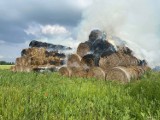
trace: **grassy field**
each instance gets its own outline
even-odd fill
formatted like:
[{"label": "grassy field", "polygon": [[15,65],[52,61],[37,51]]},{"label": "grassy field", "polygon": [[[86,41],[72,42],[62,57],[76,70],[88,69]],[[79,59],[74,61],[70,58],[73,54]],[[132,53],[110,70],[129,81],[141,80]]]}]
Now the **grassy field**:
[{"label": "grassy field", "polygon": [[10,69],[13,65],[0,65],[0,70],[6,69]]},{"label": "grassy field", "polygon": [[160,74],[151,72],[144,75],[140,80],[133,83],[125,84],[121,84],[114,82],[97,80],[93,79],[73,78],[62,77],[57,73],[14,73],[7,70],[0,70],[0,120],[160,120]]}]

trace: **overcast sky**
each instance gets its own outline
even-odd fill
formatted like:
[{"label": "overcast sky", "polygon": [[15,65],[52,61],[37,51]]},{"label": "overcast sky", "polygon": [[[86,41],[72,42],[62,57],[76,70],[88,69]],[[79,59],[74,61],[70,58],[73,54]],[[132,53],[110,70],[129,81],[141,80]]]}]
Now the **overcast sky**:
[{"label": "overcast sky", "polygon": [[73,40],[74,40],[76,35],[75,28],[79,23],[81,21],[82,13],[82,12],[87,6],[90,2],[89,2],[85,0],[40,0],[42,1],[36,0],[1,0],[0,3],[0,56],[0,60],[14,61],[16,56],[20,56],[20,51],[24,48],[28,47],[29,42],[34,39],[49,42],[58,44],[59,43],[59,39],[69,40],[69,41],[67,45],[71,45]]},{"label": "overcast sky", "polygon": [[[127,37],[133,42],[145,49],[146,53],[152,52],[155,57],[157,53],[160,55],[160,51],[158,50],[160,47],[160,37],[155,34],[159,35],[160,31],[159,27],[160,23],[160,17],[159,13],[160,9],[160,0],[0,0],[0,60],[15,61],[16,57],[20,57],[20,53],[22,49],[27,48],[31,40],[38,40],[47,42],[55,44],[59,44],[66,45],[71,47],[75,47],[76,39],[87,40],[87,38],[83,35],[87,34],[88,35],[91,29],[95,27],[106,28],[112,27],[116,28],[120,32],[124,32]],[[146,42],[147,39],[152,40],[152,44]],[[146,35],[154,37],[149,37],[142,39]],[[143,45],[145,42],[148,43],[146,46]],[[150,50],[150,48],[155,48],[154,50]],[[159,32],[157,33],[157,27],[159,30]],[[159,61],[159,57],[157,57],[157,61]]]}]

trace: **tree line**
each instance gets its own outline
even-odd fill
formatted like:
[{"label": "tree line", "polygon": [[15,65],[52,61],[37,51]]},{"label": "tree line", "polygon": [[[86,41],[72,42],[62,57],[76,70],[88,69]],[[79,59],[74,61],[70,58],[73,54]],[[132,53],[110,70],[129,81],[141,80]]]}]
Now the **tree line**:
[{"label": "tree line", "polygon": [[13,65],[15,63],[13,62],[0,61],[0,65]]}]

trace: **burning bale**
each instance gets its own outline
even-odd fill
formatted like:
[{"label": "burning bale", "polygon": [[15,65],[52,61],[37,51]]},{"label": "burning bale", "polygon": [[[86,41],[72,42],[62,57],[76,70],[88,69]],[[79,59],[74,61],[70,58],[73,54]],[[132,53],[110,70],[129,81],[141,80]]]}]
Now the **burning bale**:
[{"label": "burning bale", "polygon": [[100,39],[105,40],[106,38],[106,34],[103,32],[97,29],[93,30],[92,30],[89,36],[89,40],[93,42],[98,39]]},{"label": "burning bale", "polygon": [[21,56],[26,56],[30,57],[32,56],[41,57],[39,56],[44,57],[45,57],[46,48],[45,50],[45,48],[41,48],[37,49],[36,47],[32,48],[23,49],[21,53]]},{"label": "burning bale", "polygon": [[88,54],[84,56],[83,57],[81,60],[81,66],[86,69],[92,67],[97,66],[95,65],[99,63],[95,63],[95,61],[96,57],[92,54]]},{"label": "burning bale", "polygon": [[96,39],[92,45],[92,49],[90,50],[94,52],[93,53],[100,57],[103,53],[108,53],[112,54],[112,53],[116,52],[116,51],[113,45],[108,42],[108,41],[100,39],[97,39],[97,41]]},{"label": "burning bale", "polygon": [[139,60],[135,57],[131,55],[124,54],[119,52],[117,52],[111,55],[107,56],[105,56],[101,57],[99,62],[99,66],[106,71],[106,72],[114,67],[119,66],[137,66],[139,64]]},{"label": "burning bale", "polygon": [[83,56],[88,56],[86,55],[89,54],[93,54],[92,58],[94,55],[94,62],[96,66],[98,66],[99,60],[101,56],[105,54],[106,55],[110,55],[116,52],[116,50],[113,45],[106,40],[106,34],[103,32],[99,30],[95,30],[91,31],[91,32],[89,36],[89,40],[83,43],[80,43],[77,49],[77,54],[83,58],[84,57],[84,59],[87,58]]},{"label": "burning bale", "polygon": [[[65,48],[66,50],[70,49],[69,47],[61,46],[58,45],[58,46],[49,44],[36,41],[32,41],[30,44],[30,45],[32,48],[23,49],[21,53],[21,57],[20,57],[16,59],[16,63],[14,67],[10,70],[17,72],[18,71],[22,72],[39,71],[57,71],[57,67],[59,67],[65,64],[66,55],[63,53],[59,53],[57,50],[62,49],[64,50]],[[45,48],[50,48],[54,47],[56,49],[56,51],[49,51]],[[37,44],[37,47],[32,47],[35,46],[36,46]],[[53,46],[57,46],[55,47]]]},{"label": "burning bale", "polygon": [[[144,60],[140,60],[134,56],[132,50],[125,46],[117,46],[116,48],[110,43],[106,39],[106,35],[105,33],[100,31],[101,30],[92,30],[89,36],[89,40],[83,43],[80,43],[77,49],[77,54],[72,54],[68,59],[67,66],[66,68],[62,68],[59,72],[63,75],[72,76],[85,77],[89,77],[87,78],[93,77],[98,79],[109,80],[117,80],[123,82],[128,82],[132,80],[140,78],[148,69],[147,64],[148,63]],[[64,71],[66,72],[61,72]]]},{"label": "burning bale", "polygon": [[106,52],[110,53],[108,52],[114,53],[116,51],[113,45],[109,43],[106,39],[106,34],[103,32],[99,30],[95,30],[91,31],[91,32],[89,36],[89,40],[83,43],[80,43],[77,49],[77,54],[78,54],[82,57],[87,54],[89,53],[93,53],[99,55],[97,56],[102,56],[100,55],[104,53],[102,52]]},{"label": "burning bale", "polygon": [[52,51],[57,51],[62,50],[60,51],[67,50],[71,50],[72,48],[66,46],[60,45],[55,45],[50,43],[42,42],[34,40],[30,42],[29,47],[34,48],[32,47],[44,48],[48,49]]},{"label": "burning bale", "polygon": [[73,54],[68,57],[67,66],[70,67],[80,67],[81,57],[77,54]]},{"label": "burning bale", "polygon": [[77,49],[77,54],[82,57],[87,54],[91,51],[91,42],[87,42],[83,43],[80,43]]}]

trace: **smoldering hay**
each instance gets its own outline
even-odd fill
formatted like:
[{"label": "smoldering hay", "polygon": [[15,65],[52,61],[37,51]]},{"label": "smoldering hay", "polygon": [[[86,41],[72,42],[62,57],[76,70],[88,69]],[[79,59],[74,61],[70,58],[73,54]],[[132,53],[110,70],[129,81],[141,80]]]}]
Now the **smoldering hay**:
[{"label": "smoldering hay", "polygon": [[31,47],[22,50],[21,53],[21,57],[16,58],[15,66],[14,66],[10,69],[14,72],[29,72],[33,71],[42,72],[48,71],[46,72],[54,72],[58,70],[58,68],[65,64],[66,54],[65,54],[59,51],[66,51],[71,48],[69,47],[47,43],[40,42],[38,41],[31,41],[30,46]]},{"label": "smoldering hay", "polygon": [[[160,33],[159,29],[160,25],[160,16],[159,12],[160,4],[158,4],[156,0],[92,0],[92,2],[83,13],[83,18],[77,29],[79,30],[77,39],[82,42],[86,40],[88,36],[90,31],[96,28],[97,28],[106,32],[107,34],[108,40],[114,42],[114,44],[124,44],[133,50],[135,56],[138,58],[147,60],[150,67],[160,66]],[[122,38],[118,40],[117,37]]]},{"label": "smoldering hay", "polygon": [[[148,65],[151,67],[160,66],[160,47],[159,26],[159,21],[160,16],[156,10],[156,8],[150,0],[92,0],[92,4],[90,4],[83,13],[82,20],[77,28],[78,34],[77,39],[81,43],[78,47],[77,52],[69,56],[68,61],[66,67],[60,70],[62,74],[64,73],[68,76],[90,76],[94,77],[101,76],[101,72],[104,75],[103,78],[116,79],[116,77],[112,77],[116,74],[120,79],[119,75],[120,76],[124,76],[119,80],[122,81],[127,82],[134,78],[134,79],[138,79],[148,69]],[[121,48],[130,49],[126,51]],[[141,74],[138,73],[142,69],[144,72],[140,72]],[[90,31],[94,33],[93,35],[89,33]],[[92,75],[88,75],[91,70]],[[118,54],[121,49],[122,53]],[[95,30],[99,30],[96,34]],[[117,72],[111,72],[115,70]],[[145,60],[147,60],[147,65]],[[100,72],[95,72],[95,70]],[[114,59],[117,58],[117,60]]]},{"label": "smoldering hay", "polygon": [[96,29],[97,30],[92,30],[89,36],[87,41],[80,43],[78,47],[77,46],[77,51],[76,55],[75,53],[69,56],[67,60],[67,64],[66,66],[59,69],[59,73],[64,76],[73,77],[74,77],[95,78],[101,80],[114,80],[119,81],[124,83],[132,81],[140,78],[146,71],[150,70],[145,60],[142,60],[134,56],[133,53],[134,50],[132,50],[124,45],[124,46],[118,45],[120,46],[116,46],[117,49],[108,41],[106,35],[103,31]]}]

